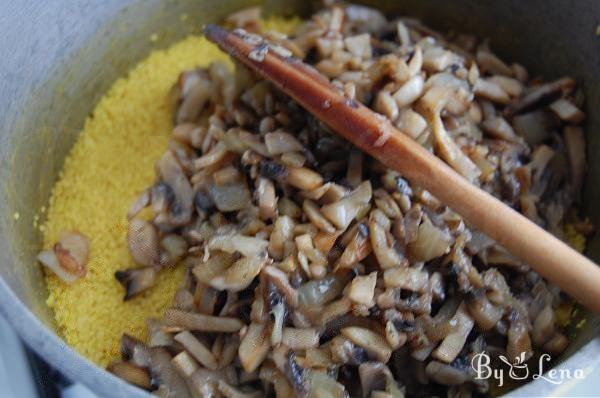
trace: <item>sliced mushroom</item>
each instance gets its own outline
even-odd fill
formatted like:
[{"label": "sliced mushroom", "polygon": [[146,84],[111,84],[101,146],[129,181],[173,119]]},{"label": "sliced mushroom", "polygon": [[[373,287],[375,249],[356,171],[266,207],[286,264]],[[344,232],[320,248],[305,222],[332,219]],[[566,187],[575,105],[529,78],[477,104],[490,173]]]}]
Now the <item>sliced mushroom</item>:
[{"label": "sliced mushroom", "polygon": [[243,367],[246,372],[254,372],[267,356],[270,348],[270,340],[268,334],[268,327],[264,324],[251,323],[241,341],[239,349],[239,359]]},{"label": "sliced mushroom", "polygon": [[231,265],[227,270],[220,274],[213,277],[208,283],[217,290],[226,290],[230,292],[238,292],[248,287],[268,262],[267,258],[251,257],[247,257],[238,260]]},{"label": "sliced mushroom", "polygon": [[504,112],[508,117],[540,108],[552,102],[561,96],[570,92],[574,87],[576,83],[572,78],[565,77],[555,81],[541,85],[532,89],[523,97],[517,102],[507,107]]},{"label": "sliced mushroom", "polygon": [[474,325],[474,321],[467,312],[466,306],[463,302],[457,310],[451,321],[457,324],[457,330],[447,335],[442,342],[432,353],[432,357],[433,357],[443,362],[450,363],[456,358],[462,349],[466,341],[468,335],[471,331]]},{"label": "sliced mushroom", "polygon": [[263,178],[259,178],[256,188],[255,193],[255,197],[258,201],[260,218],[263,220],[275,219],[277,214],[277,199],[273,182],[267,179]]},{"label": "sliced mushroom", "polygon": [[107,370],[120,378],[145,390],[150,390],[152,386],[151,378],[148,370],[129,362],[117,361],[108,365]]},{"label": "sliced mushroom", "polygon": [[354,190],[347,196],[337,202],[325,205],[321,209],[322,214],[328,219],[339,229],[346,229],[359,212],[362,205],[366,204],[370,201],[372,194],[372,189],[369,181],[365,181]]},{"label": "sliced mushroom", "polygon": [[175,227],[187,224],[190,220],[193,209],[193,199],[194,195],[189,181],[186,175],[177,161],[171,151],[167,151],[157,163],[157,168],[163,180],[173,191],[175,199],[171,204],[167,213],[161,213],[162,217],[157,217],[157,222],[163,223],[167,225]]},{"label": "sliced mushroom", "polygon": [[358,346],[361,347],[370,353],[383,363],[387,363],[391,355],[391,350],[385,339],[379,334],[367,329],[358,327],[347,327],[341,330],[341,334]]},{"label": "sliced mushroom", "polygon": [[354,303],[367,305],[370,306],[374,304],[373,300],[375,287],[377,280],[377,272],[373,272],[366,276],[356,276],[352,281],[348,292],[348,296]]},{"label": "sliced mushroom", "polygon": [[267,247],[269,242],[263,239],[252,237],[244,236],[238,234],[215,236],[209,241],[207,246],[209,250],[218,250],[233,254],[233,253],[238,252],[247,257],[265,257]]},{"label": "sliced mushroom", "polygon": [[155,267],[143,267],[141,268],[132,268],[127,270],[115,272],[115,277],[125,288],[125,294],[123,300],[126,301],[150,288],[155,284],[157,272]]},{"label": "sliced mushroom", "polygon": [[211,316],[173,309],[168,309],[165,313],[163,321],[166,325],[194,331],[215,332],[231,333],[239,331],[244,325],[239,319],[235,318],[227,317]]},{"label": "sliced mushroom", "polygon": [[128,235],[127,233],[129,251],[135,262],[148,267],[154,267],[160,264],[160,256],[159,237],[158,232],[154,225],[146,221],[139,219],[132,219],[129,226]]},{"label": "sliced mushroom", "polygon": [[192,396],[189,390],[185,379],[179,375],[171,363],[172,356],[167,351],[162,348],[154,348],[150,350],[150,371],[164,387],[168,393],[168,396],[187,398],[191,398]]},{"label": "sliced mushroom", "polygon": [[431,122],[433,125],[433,131],[436,141],[436,147],[439,154],[447,163],[469,181],[475,183],[478,179],[481,173],[481,172],[477,167],[461,150],[448,134],[438,113],[436,113]]},{"label": "sliced mushroom", "polygon": [[89,239],[80,233],[72,231],[62,231],[59,238],[59,241],[53,246],[53,250],[60,265],[63,269],[71,274],[81,277],[85,276],[87,271],[86,268],[89,256]]}]

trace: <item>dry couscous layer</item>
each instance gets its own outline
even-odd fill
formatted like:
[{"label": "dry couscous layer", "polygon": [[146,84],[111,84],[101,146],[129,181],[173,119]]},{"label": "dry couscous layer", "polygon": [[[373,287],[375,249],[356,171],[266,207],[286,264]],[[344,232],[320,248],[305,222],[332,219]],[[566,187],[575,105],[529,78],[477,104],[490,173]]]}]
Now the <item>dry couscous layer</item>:
[{"label": "dry couscous layer", "polygon": [[[127,223],[126,214],[133,199],[155,180],[154,163],[165,151],[172,127],[172,107],[168,98],[169,91],[182,71],[198,66],[204,66],[217,59],[229,60],[227,56],[203,37],[192,36],[164,50],[154,52],[141,62],[125,77],[118,80],[100,101],[89,118],[65,163],[53,191],[46,220],[43,229],[45,247],[52,246],[62,230],[77,230],[91,239],[91,253],[86,277],[72,285],[66,285],[53,274],[47,273],[46,280],[49,292],[47,303],[54,312],[60,332],[67,342],[80,353],[101,366],[105,366],[119,355],[119,342],[123,332],[145,339],[147,317],[160,317],[170,303],[182,277],[182,270],[176,268],[161,273],[155,287],[135,299],[124,302],[122,286],[114,278],[115,271],[135,266],[126,244]],[[287,33],[297,25],[298,19],[286,20],[273,18],[264,22],[264,28]]]}]

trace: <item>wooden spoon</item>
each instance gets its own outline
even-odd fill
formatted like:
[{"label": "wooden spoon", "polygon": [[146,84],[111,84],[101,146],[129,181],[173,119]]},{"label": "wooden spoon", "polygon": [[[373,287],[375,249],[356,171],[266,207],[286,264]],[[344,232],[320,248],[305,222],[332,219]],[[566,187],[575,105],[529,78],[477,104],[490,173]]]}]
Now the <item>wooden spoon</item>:
[{"label": "wooden spoon", "polygon": [[471,226],[487,235],[581,303],[596,313],[600,313],[600,267],[496,198],[473,185],[438,158],[396,128],[387,120],[363,105],[346,97],[315,69],[299,60],[267,47],[266,41],[259,43],[255,35],[249,37],[241,30],[230,32],[215,25],[208,25],[204,30],[206,37],[232,56],[274,84],[337,133],[390,168],[396,170],[413,183],[427,190],[460,215]]}]

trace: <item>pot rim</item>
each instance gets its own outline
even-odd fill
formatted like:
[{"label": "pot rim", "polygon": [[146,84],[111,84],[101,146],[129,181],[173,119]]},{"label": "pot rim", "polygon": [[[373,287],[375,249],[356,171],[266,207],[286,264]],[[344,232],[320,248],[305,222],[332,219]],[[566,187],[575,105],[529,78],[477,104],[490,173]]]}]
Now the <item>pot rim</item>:
[{"label": "pot rim", "polygon": [[145,398],[149,396],[147,392],[126,382],[100,367],[78,353],[61,338],[44,325],[15,295],[2,278],[0,278],[0,312],[8,322],[19,337],[26,345],[34,350],[45,361],[69,379],[83,384],[102,397],[128,398]]}]

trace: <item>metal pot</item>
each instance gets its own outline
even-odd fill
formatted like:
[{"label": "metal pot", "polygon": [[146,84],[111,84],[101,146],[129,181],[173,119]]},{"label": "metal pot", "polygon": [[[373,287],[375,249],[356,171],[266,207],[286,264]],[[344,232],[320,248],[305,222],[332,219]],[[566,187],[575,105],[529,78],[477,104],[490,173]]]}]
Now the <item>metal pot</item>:
[{"label": "metal pot", "polygon": [[[102,396],[123,397],[144,397],[146,393],[121,381],[76,353],[57,335],[53,317],[45,303],[47,294],[35,256],[40,248],[40,236],[33,223],[36,210],[46,203],[62,163],[83,123],[99,98],[115,80],[156,47],[164,47],[191,33],[198,33],[203,23],[218,20],[232,11],[261,1],[208,0],[132,1],[111,0],[97,1],[76,0],[45,2],[24,0],[17,2],[0,2],[0,49],[3,56],[0,63],[0,177],[3,198],[0,204],[0,310],[27,344],[52,365],[74,380],[80,381]],[[384,10],[387,15],[401,14],[416,16],[443,30],[453,29],[490,37],[493,48],[502,56],[522,62],[532,71],[550,78],[568,74],[582,81],[587,100],[588,159],[590,164],[584,198],[584,214],[600,226],[600,209],[593,205],[600,201],[600,137],[600,113],[593,111],[600,107],[600,38],[598,34],[600,2],[593,0],[570,2],[558,0],[521,0],[393,1],[367,1]],[[587,323],[577,331],[575,340],[557,365],[567,369],[600,367],[600,339],[596,338],[600,329],[599,318],[581,311]],[[267,0],[266,11],[282,14],[300,13],[306,15],[315,4],[302,0],[281,2]],[[539,379],[514,391],[511,395],[546,396],[553,393],[556,386]],[[600,241],[590,243],[588,255],[600,262]],[[159,33],[157,43],[147,39],[154,33]],[[187,21],[182,23],[181,14],[187,14]]]}]

